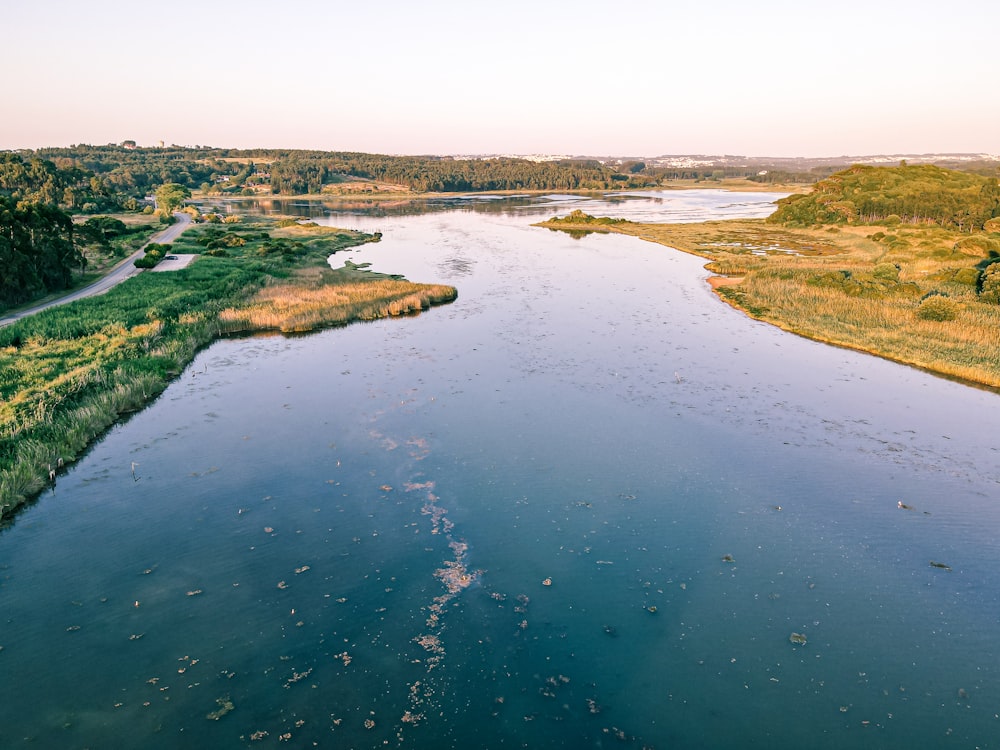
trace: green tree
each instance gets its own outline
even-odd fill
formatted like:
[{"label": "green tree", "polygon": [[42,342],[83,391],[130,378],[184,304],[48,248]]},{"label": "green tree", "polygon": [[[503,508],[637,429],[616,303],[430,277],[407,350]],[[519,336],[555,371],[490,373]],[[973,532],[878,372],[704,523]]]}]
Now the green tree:
[{"label": "green tree", "polygon": [[73,224],[69,215],[50,204],[19,202],[0,194],[0,304],[9,305],[18,304],[38,295],[67,288],[72,282],[72,269],[84,267],[85,261],[73,242]]},{"label": "green tree", "polygon": [[186,187],[177,183],[167,182],[157,189],[155,193],[157,208],[165,215],[169,215],[179,208],[185,200],[191,197],[191,191]]}]

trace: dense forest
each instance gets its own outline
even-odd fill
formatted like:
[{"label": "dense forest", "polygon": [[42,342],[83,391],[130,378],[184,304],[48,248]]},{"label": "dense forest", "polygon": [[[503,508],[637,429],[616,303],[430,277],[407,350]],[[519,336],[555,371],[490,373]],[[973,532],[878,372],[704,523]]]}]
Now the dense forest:
[{"label": "dense forest", "polygon": [[46,203],[19,202],[0,192],[0,305],[9,306],[48,292],[64,289],[71,285],[73,268],[82,268],[84,260],[73,239],[73,223],[70,216],[53,205]]},{"label": "dense forest", "polygon": [[324,185],[338,183],[349,177],[396,184],[420,192],[451,192],[536,189],[547,190],[638,188],[656,184],[659,177],[603,165],[596,160],[570,160],[539,162],[514,158],[474,159],[428,156],[395,156],[347,152],[328,152],[301,150],[249,150],[171,147],[138,149],[113,146],[78,146],[41,149],[30,156],[46,160],[61,169],[91,173],[114,191],[138,197],[153,190],[157,185],[169,182],[212,192],[237,193],[260,186],[269,187],[268,193],[285,194],[320,193]]},{"label": "dense forest", "polygon": [[818,182],[809,194],[790,196],[779,201],[779,208],[768,221],[790,225],[907,223],[912,224],[931,224],[964,232],[981,232],[986,222],[1000,215],[1000,189],[997,178],[946,169],[931,165],[908,166],[904,164],[896,167],[853,166]]}]

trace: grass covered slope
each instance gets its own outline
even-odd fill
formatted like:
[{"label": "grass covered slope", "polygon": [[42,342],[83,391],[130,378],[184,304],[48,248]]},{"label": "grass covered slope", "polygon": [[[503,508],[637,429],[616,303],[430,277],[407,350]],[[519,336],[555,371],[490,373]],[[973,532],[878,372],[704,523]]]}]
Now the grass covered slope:
[{"label": "grass covered slope", "polygon": [[812,226],[828,224],[894,224],[933,225],[965,232],[982,232],[986,222],[1000,215],[1000,189],[996,178],[945,169],[930,165],[889,167],[877,167],[858,165],[832,175],[816,184],[810,193],[793,195],[778,201],[779,209],[768,219],[772,223],[801,226]]},{"label": "grass covered slope", "polygon": [[[542,226],[573,232],[601,231],[628,234],[705,257],[711,261],[706,267],[726,279],[715,287],[721,297],[753,317],[813,339],[855,349],[978,384],[1000,388],[1000,221],[985,212],[996,181],[934,168],[854,168],[833,177],[841,192],[835,192],[829,183],[813,194],[783,199],[777,212],[766,220],[717,221],[700,224],[641,224],[580,216],[545,222]],[[891,212],[873,226],[859,213],[842,212],[844,196],[850,195],[855,208],[883,203]],[[927,194],[926,174],[933,174],[941,190]],[[822,223],[808,223],[812,215],[825,217]],[[868,221],[882,215],[869,210]],[[1000,213],[996,205],[988,213]]]},{"label": "grass covered slope", "polygon": [[[400,278],[371,273],[355,265],[333,272],[325,260],[331,252],[377,239],[370,235],[326,228],[314,229],[301,239],[273,236],[274,223],[264,219],[225,225],[203,224],[188,232],[173,246],[173,253],[196,252],[204,256],[180,271],[143,273],[102,295],[47,310],[0,329],[0,519],[48,485],[64,465],[74,460],[95,438],[126,413],[137,410],[160,393],[204,345],[227,333],[266,330],[306,330],[416,311],[456,298],[454,287],[415,284]],[[272,309],[263,319],[258,312],[269,304]]]}]

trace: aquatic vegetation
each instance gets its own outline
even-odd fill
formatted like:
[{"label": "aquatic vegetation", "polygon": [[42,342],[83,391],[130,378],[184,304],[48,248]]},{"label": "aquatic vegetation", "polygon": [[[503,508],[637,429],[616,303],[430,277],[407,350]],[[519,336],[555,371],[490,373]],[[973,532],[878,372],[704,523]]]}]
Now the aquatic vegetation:
[{"label": "aquatic vegetation", "polygon": [[219,708],[207,714],[206,717],[209,720],[217,721],[235,709],[235,705],[234,704],[228,695],[216,699],[216,703],[218,704]]},{"label": "aquatic vegetation", "polygon": [[805,634],[794,632],[792,632],[789,637],[789,642],[795,645],[806,645],[807,641],[807,637]]}]

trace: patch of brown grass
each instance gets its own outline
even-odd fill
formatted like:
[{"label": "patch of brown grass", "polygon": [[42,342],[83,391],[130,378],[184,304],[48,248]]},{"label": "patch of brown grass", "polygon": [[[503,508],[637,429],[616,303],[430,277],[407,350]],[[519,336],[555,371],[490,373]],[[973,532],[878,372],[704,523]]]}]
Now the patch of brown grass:
[{"label": "patch of brown grass", "polygon": [[260,331],[303,332],[323,327],[342,325],[357,320],[368,320],[417,313],[433,305],[453,301],[458,294],[453,287],[442,285],[420,284],[398,279],[373,279],[365,281],[307,286],[294,283],[282,283],[266,287],[256,294],[246,305],[221,311],[219,318],[223,332],[229,333]]}]

